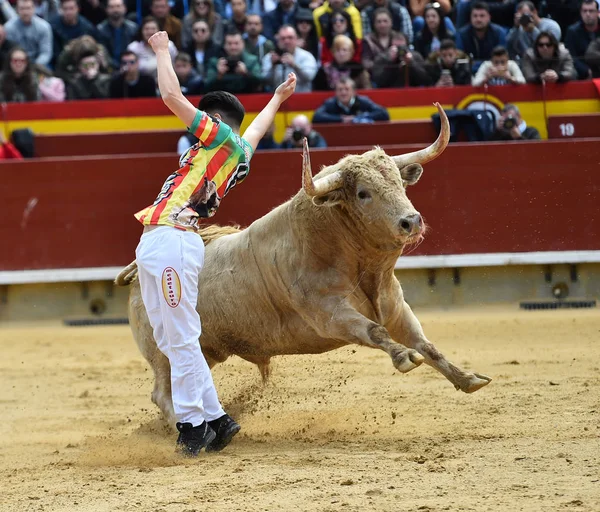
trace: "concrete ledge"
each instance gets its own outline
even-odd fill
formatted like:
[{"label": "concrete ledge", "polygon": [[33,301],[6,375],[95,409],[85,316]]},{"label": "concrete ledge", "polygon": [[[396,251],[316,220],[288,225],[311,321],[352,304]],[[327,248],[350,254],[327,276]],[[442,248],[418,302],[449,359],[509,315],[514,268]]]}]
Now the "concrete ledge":
[{"label": "concrete ledge", "polygon": [[0,285],[43,283],[73,282],[114,280],[117,275],[126,265],[116,267],[105,267],[85,268],[63,269],[26,270],[18,271],[0,271]]}]

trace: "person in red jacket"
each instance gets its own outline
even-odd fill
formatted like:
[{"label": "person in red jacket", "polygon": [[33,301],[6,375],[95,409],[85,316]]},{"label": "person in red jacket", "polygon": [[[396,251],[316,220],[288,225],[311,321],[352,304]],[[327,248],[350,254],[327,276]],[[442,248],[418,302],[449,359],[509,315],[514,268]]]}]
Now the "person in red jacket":
[{"label": "person in red jacket", "polygon": [[0,160],[19,159],[23,159],[23,156],[21,154],[13,144],[5,140],[2,130],[0,130]]}]

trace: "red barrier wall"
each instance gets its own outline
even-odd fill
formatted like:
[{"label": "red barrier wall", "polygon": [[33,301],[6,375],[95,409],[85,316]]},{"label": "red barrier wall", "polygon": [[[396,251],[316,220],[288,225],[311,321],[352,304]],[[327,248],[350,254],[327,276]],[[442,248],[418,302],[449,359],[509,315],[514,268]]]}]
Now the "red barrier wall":
[{"label": "red barrier wall", "polygon": [[[430,227],[426,240],[413,254],[446,254],[600,249],[600,217],[597,213],[600,194],[598,175],[598,139],[575,142],[569,141],[549,141],[505,144],[457,144],[450,146],[440,158],[426,165],[422,181],[409,189],[409,196]],[[132,260],[141,229],[131,214],[152,202],[167,175],[177,166],[177,155],[152,155],[136,157],[46,159],[0,164],[4,185],[4,213],[0,222],[0,236],[3,241],[0,262],[1,270],[108,266],[125,264]],[[225,198],[215,220],[222,224],[234,222],[246,225],[295,193],[301,184],[301,154],[295,151],[255,154],[250,177]],[[347,152],[361,153],[365,148],[312,151],[313,170],[335,161]],[[415,150],[416,146],[390,146],[385,149],[391,154]]]}]

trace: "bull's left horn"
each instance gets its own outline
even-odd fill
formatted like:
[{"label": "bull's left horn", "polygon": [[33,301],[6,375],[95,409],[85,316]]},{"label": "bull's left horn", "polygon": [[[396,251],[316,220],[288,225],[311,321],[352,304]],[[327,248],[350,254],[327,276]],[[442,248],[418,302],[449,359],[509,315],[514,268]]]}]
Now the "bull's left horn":
[{"label": "bull's left horn", "polygon": [[314,181],[312,175],[307,137],[303,139],[303,172],[302,185],[305,192],[311,198],[323,196],[332,191],[342,186],[343,182],[343,178],[340,172],[337,171],[329,175]]},{"label": "bull's left horn", "polygon": [[443,109],[440,104],[436,102],[435,105],[440,115],[441,125],[441,131],[436,141],[431,145],[425,149],[410,153],[396,156],[393,157],[393,159],[399,169],[409,164],[414,163],[424,164],[438,157],[445,149],[448,144],[450,136],[450,131],[448,119]]}]

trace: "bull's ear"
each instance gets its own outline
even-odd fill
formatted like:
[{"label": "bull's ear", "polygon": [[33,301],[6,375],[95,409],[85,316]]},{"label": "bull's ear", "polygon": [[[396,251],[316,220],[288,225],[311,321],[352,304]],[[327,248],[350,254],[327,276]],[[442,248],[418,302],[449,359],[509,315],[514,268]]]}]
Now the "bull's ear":
[{"label": "bull's ear", "polygon": [[345,195],[343,189],[338,189],[329,192],[321,196],[316,196],[312,198],[312,202],[317,206],[332,206],[336,205],[340,203],[345,199]]},{"label": "bull's ear", "polygon": [[405,186],[414,185],[420,178],[423,172],[423,169],[421,165],[416,163],[412,163],[405,166],[400,169],[400,174]]}]

